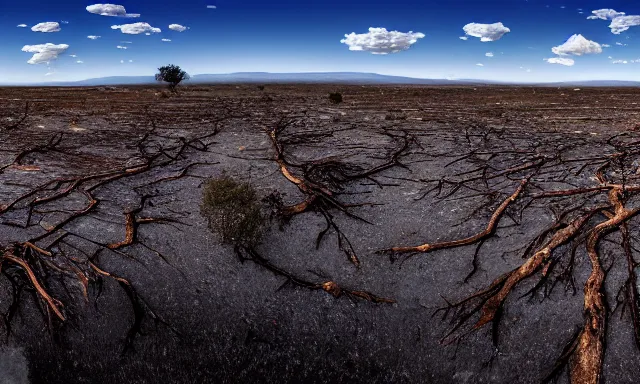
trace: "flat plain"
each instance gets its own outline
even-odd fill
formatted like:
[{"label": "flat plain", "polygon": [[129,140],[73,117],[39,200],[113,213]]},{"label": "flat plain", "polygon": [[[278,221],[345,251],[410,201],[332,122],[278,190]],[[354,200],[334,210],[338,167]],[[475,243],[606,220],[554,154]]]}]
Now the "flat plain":
[{"label": "flat plain", "polygon": [[[634,383],[640,372],[640,316],[637,281],[640,134],[640,89],[633,88],[444,87],[309,85],[223,85],[182,88],[179,95],[167,97],[160,88],[130,87],[59,88],[0,88],[0,302],[2,345],[24,352],[32,383],[189,382],[534,383],[549,380],[581,382]],[[225,175],[251,184],[257,191],[269,220],[262,242],[253,248],[223,244],[200,213],[204,181]],[[339,91],[344,102],[332,105],[327,94]]]}]

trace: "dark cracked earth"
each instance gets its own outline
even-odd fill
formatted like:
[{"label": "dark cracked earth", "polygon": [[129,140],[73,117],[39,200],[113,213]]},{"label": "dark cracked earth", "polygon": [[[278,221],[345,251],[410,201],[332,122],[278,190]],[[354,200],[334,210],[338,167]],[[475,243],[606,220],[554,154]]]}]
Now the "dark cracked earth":
[{"label": "dark cracked earth", "polygon": [[[640,180],[640,90],[631,88],[429,87],[287,85],[184,87],[179,96],[164,98],[157,88],[0,88],[0,375],[0,383],[123,383],[332,382],[365,383],[636,383],[640,374],[640,298],[638,291]],[[225,175],[251,184],[264,202],[269,227],[258,246],[226,245],[209,228],[200,208],[205,180]],[[340,90],[345,102],[332,105],[327,93]]]}]

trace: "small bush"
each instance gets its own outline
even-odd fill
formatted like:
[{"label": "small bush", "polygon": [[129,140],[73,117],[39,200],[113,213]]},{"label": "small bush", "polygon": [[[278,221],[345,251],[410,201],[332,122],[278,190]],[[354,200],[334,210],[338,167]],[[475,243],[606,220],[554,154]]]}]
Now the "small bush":
[{"label": "small bush", "polygon": [[264,85],[260,85],[256,87],[261,91],[264,91],[265,87]]},{"label": "small bush", "polygon": [[333,93],[330,93],[329,96],[329,100],[334,104],[338,104],[342,102],[343,100],[341,93],[337,92]]},{"label": "small bush", "polygon": [[219,178],[208,180],[204,186],[203,199],[201,209],[202,214],[208,219],[210,229],[219,235],[224,243],[253,247],[260,242],[263,232],[264,219],[256,192],[250,184],[236,181],[227,175]]},{"label": "small bush", "polygon": [[403,114],[395,113],[390,113],[386,115],[385,116],[385,120],[394,120],[392,121],[399,120],[406,120],[407,118],[407,116]]}]

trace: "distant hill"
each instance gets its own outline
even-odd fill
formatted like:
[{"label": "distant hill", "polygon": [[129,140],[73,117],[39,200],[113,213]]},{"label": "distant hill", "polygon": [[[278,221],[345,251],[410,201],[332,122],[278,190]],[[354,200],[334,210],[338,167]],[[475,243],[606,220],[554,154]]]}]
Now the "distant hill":
[{"label": "distant hill", "polygon": [[89,79],[72,82],[54,82],[41,84],[47,86],[97,86],[128,85],[138,85],[155,83],[155,79],[154,76],[115,76],[113,77],[108,77]]},{"label": "distant hill", "polygon": [[[437,85],[462,83],[466,84],[470,81],[456,81],[440,79],[420,79],[407,77],[382,75],[373,73],[342,72],[312,73],[278,73],[256,72],[242,72],[226,74],[206,74],[192,75],[191,79],[183,84],[228,84],[251,83],[331,83],[354,84],[416,84]],[[52,82],[33,84],[37,86],[96,86],[129,85],[158,84],[153,76],[118,76],[90,79],[71,82]],[[483,81],[476,81],[477,84]]]},{"label": "distant hill", "polygon": [[563,87],[570,86],[597,87],[636,87],[640,86],[640,82],[632,81],[605,80],[604,80],[593,80],[589,81],[577,81],[567,82],[545,83],[539,85],[546,86],[556,86]]},{"label": "distant hill", "polygon": [[[426,79],[384,75],[372,73],[348,72],[283,73],[251,72],[240,72],[227,74],[206,74],[194,75],[184,84],[228,84],[251,83],[319,83],[349,84],[428,85],[510,85],[564,87],[635,87],[640,86],[640,82],[630,81],[612,81],[604,80],[543,83],[515,83],[470,79],[458,79],[454,80],[442,79]],[[51,82],[31,84],[23,84],[30,86],[104,86],[157,84],[153,76],[114,76],[70,82]]]},{"label": "distant hill", "polygon": [[441,79],[424,79],[396,76],[383,75],[372,73],[344,72],[292,73],[276,73],[244,72],[246,73],[218,74],[208,74],[196,75],[192,77],[191,83],[203,84],[212,83],[337,83],[360,84],[423,84],[430,85],[453,84],[458,83],[458,81]]}]

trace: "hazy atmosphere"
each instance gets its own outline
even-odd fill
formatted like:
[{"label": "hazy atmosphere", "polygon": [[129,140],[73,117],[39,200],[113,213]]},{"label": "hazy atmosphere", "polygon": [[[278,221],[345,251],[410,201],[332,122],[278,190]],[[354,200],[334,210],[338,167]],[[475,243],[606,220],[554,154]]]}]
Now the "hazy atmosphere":
[{"label": "hazy atmosphere", "polygon": [[124,1],[112,7],[83,1],[26,0],[4,4],[0,15],[1,83],[39,83],[53,81],[69,81],[108,76],[148,75],[161,65],[177,60],[189,74],[212,74],[238,72],[366,72],[422,78],[495,80],[509,82],[537,82],[579,80],[640,80],[640,43],[638,39],[640,5],[627,1],[578,1],[508,0],[481,2],[469,0],[433,1],[404,0],[399,2],[341,1],[332,0],[280,1],[222,0],[209,5],[206,1],[185,0],[179,3],[164,1]]}]

